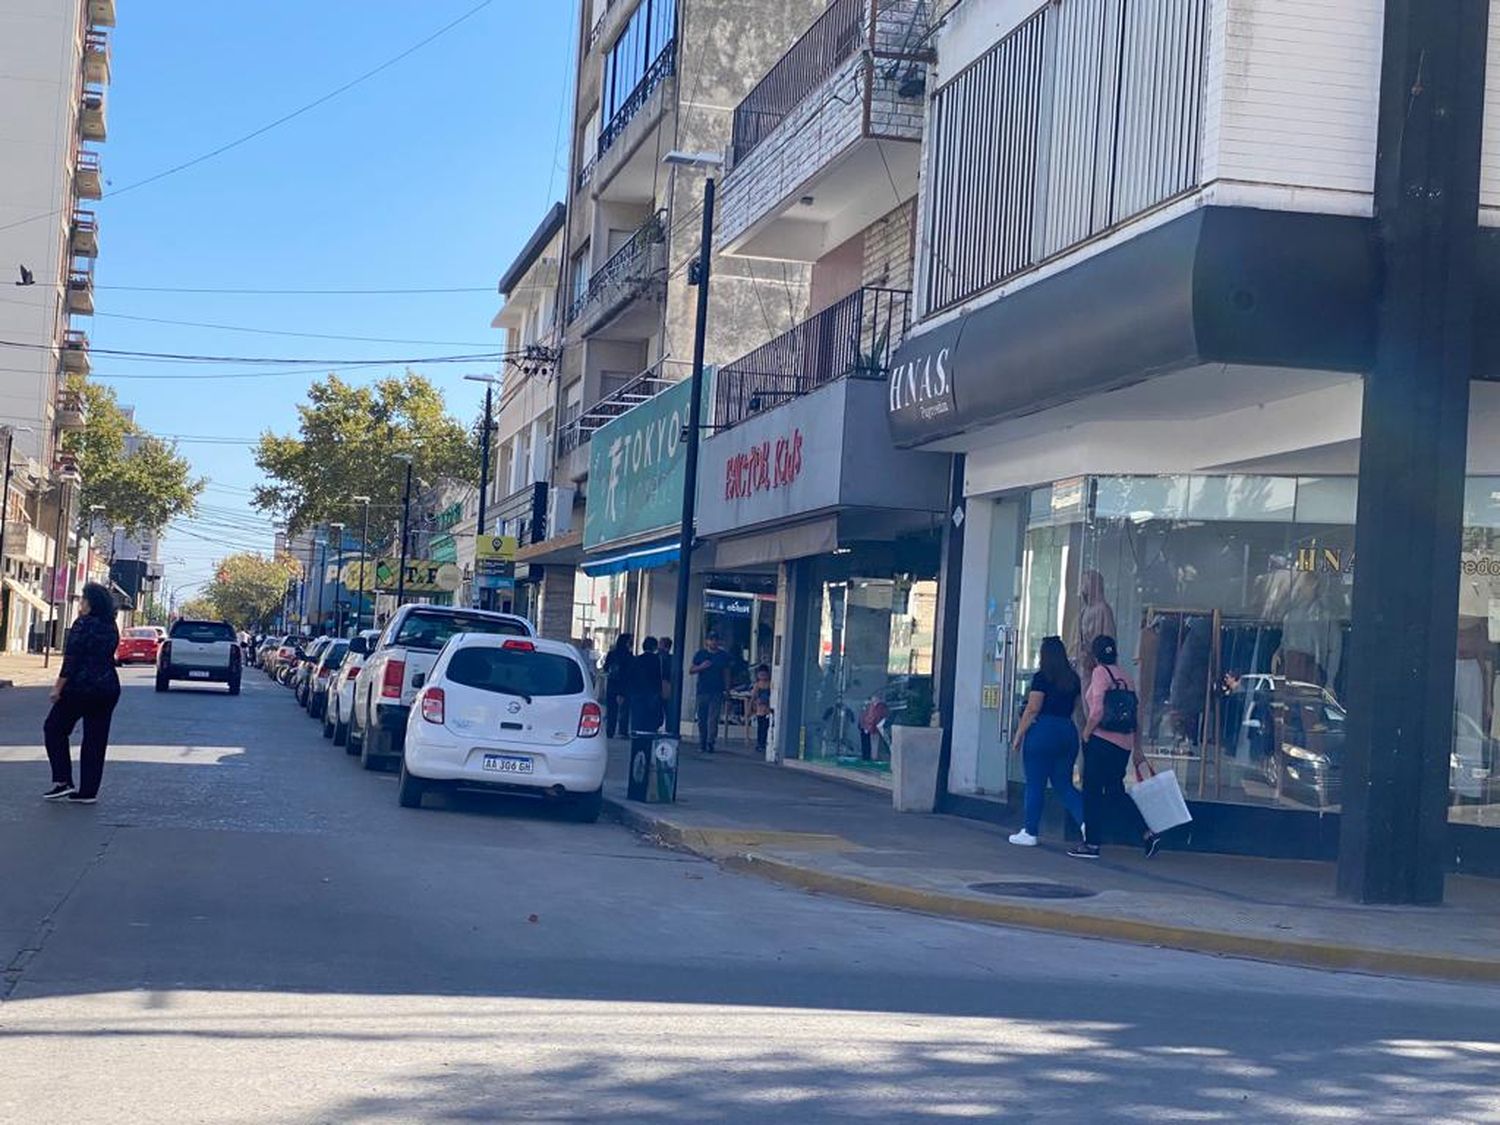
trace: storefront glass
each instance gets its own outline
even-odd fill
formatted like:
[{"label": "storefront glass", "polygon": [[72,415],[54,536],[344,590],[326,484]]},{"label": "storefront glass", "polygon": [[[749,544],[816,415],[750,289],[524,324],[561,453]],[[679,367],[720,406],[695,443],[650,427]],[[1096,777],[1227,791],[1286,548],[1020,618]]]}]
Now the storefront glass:
[{"label": "storefront glass", "polygon": [[800,742],[802,759],[880,773],[889,772],[892,725],[928,726],[933,712],[933,675],[938,589],[935,552],[932,567],[914,571],[893,571],[856,547],[816,561],[813,570],[803,722]]},{"label": "storefront glass", "polygon": [[[1354,549],[1355,479],[1240,476],[1181,476],[1061,482],[1031,495],[1020,573],[1017,667],[1011,684],[1010,707],[1019,708],[1043,635],[1061,635],[1083,676],[1091,670],[1090,644],[1101,632],[1116,635],[1123,665],[1137,676],[1145,750],[1160,767],[1173,767],[1190,799],[1257,804],[1328,812],[1340,809]],[[1500,795],[1493,780],[1500,713],[1500,479],[1468,482],[1456,678],[1451,820],[1500,825]],[[1010,776],[1021,776],[1014,754]]]}]

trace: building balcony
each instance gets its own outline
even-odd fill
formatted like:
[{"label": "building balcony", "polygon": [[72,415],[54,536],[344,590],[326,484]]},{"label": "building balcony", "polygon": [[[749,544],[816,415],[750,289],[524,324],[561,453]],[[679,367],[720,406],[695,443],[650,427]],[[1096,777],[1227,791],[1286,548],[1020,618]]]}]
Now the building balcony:
[{"label": "building balcony", "polygon": [[104,142],[107,138],[107,127],[105,105],[106,101],[104,88],[97,86],[86,86],[81,100],[79,114],[79,125],[80,135],[87,141]]},{"label": "building balcony", "polygon": [[70,231],[70,249],[73,257],[94,258],[98,256],[99,250],[97,218],[92,212],[80,209],[73,212]]},{"label": "building balcony", "polygon": [[657,322],[660,302],[665,294],[666,254],[666,212],[658,210],[577,290],[568,312],[568,325],[581,335],[591,335],[606,329],[625,335],[648,336]]},{"label": "building balcony", "polygon": [[675,382],[662,375],[663,364],[657,363],[609,395],[597,401],[577,418],[563,426],[558,435],[558,464],[560,477],[578,481],[588,476],[589,452],[588,446],[594,433],[609,422],[650,399]]},{"label": "building balcony", "polygon": [[103,86],[110,82],[111,72],[111,52],[108,32],[100,28],[91,28],[86,32],[83,53],[83,74],[86,83]]},{"label": "building balcony", "polygon": [[714,400],[714,428],[727,429],[753,416],[846,376],[885,380],[893,350],[904,340],[910,321],[910,292],[869,287],[858,289],[745,356],[718,368]]},{"label": "building balcony", "polygon": [[79,151],[76,161],[74,183],[75,193],[80,199],[91,200],[98,200],[102,198],[103,188],[101,163],[99,154],[91,151]]},{"label": "building balcony", "polygon": [[5,524],[4,557],[25,564],[44,566],[52,564],[54,553],[54,539],[33,528],[26,520],[7,520]]},{"label": "building balcony", "polygon": [[91,269],[74,269],[69,272],[67,284],[67,310],[70,314],[85,315],[92,315],[94,311],[93,277]]},{"label": "building balcony", "polygon": [[85,397],[81,391],[71,388],[62,388],[58,394],[54,421],[60,431],[76,431],[85,428],[87,419]]},{"label": "building balcony", "polygon": [[730,170],[725,175],[719,198],[720,246],[729,255],[808,262],[817,260],[916,194],[923,122],[927,50],[917,45],[925,40],[929,14],[927,0],[836,0],[742,101],[734,112]]},{"label": "building balcony", "polygon": [[61,349],[61,361],[63,370],[70,374],[86,376],[90,373],[91,367],[89,351],[89,340],[87,334],[79,330],[69,329],[64,334]]},{"label": "building balcony", "polygon": [[595,154],[579,171],[577,185],[579,191],[587,189],[598,199],[626,202],[653,199],[657,185],[659,153],[654,142],[659,128],[665,128],[675,112],[676,39],[667,43],[611,119],[602,125]]},{"label": "building balcony", "polygon": [[116,13],[114,0],[87,0],[87,12],[88,22],[91,27],[114,27],[116,23]]}]

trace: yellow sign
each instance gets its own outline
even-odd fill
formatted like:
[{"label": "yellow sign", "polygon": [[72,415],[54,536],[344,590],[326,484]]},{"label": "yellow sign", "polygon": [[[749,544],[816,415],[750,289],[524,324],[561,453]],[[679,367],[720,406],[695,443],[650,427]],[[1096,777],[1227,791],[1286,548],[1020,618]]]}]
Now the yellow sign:
[{"label": "yellow sign", "polygon": [[476,561],[482,562],[492,560],[515,561],[518,545],[517,536],[479,536],[476,543]]},{"label": "yellow sign", "polygon": [[[456,591],[462,583],[462,571],[456,565],[427,560],[408,560],[406,569],[405,592],[413,594],[448,592]],[[365,592],[397,590],[399,563],[394,559],[368,559],[363,563]],[[354,590],[359,586],[360,564],[357,560],[344,566],[340,574],[343,586],[349,590]]]}]

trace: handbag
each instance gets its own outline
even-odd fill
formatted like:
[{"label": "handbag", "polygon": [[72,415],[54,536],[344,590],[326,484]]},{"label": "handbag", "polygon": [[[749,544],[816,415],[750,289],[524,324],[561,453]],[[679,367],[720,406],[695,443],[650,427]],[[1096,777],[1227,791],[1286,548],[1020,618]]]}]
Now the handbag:
[{"label": "handbag", "polygon": [[1102,702],[1102,713],[1097,728],[1111,733],[1130,734],[1137,730],[1138,716],[1138,696],[1125,682],[1118,679],[1107,666],[1101,665],[1109,676],[1113,686],[1104,692]]},{"label": "handbag", "polygon": [[1174,771],[1170,769],[1158,772],[1147,760],[1145,764],[1151,775],[1143,778],[1140,763],[1134,767],[1136,783],[1127,790],[1151,832],[1160,834],[1178,826],[1191,822],[1192,818]]}]

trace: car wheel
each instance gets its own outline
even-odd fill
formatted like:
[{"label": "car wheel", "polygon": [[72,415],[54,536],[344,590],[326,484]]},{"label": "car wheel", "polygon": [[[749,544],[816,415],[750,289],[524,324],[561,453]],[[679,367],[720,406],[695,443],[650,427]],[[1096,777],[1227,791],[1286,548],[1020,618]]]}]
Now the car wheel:
[{"label": "car wheel", "polygon": [[570,821],[577,823],[594,823],[599,819],[603,808],[603,791],[602,786],[598,790],[585,794],[568,796],[564,809],[564,816]]},{"label": "car wheel", "polygon": [[155,679],[155,691],[159,693],[168,692],[169,678],[162,673],[158,672]]},{"label": "car wheel", "polygon": [[358,748],[352,745],[349,738],[349,726],[342,722],[335,722],[332,739],[335,746],[343,746],[347,753],[354,754]]},{"label": "car wheel", "polygon": [[360,758],[362,767],[366,770],[373,771],[382,768],[384,755],[389,736],[387,732],[378,729],[373,735],[374,745],[370,745],[372,736],[368,731],[361,737]]},{"label": "car wheel", "polygon": [[228,695],[237,696],[241,693],[241,677],[236,673],[228,682]]},{"label": "car wheel", "polygon": [[399,791],[398,798],[400,806],[406,808],[421,808],[422,799],[428,789],[425,781],[412,775],[408,771],[403,757],[399,772]]},{"label": "car wheel", "polygon": [[335,725],[325,705],[322,726],[322,734],[325,739],[331,739],[335,731]]}]

